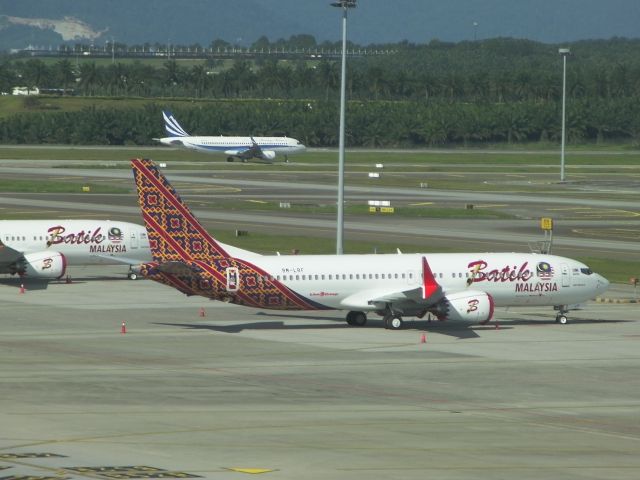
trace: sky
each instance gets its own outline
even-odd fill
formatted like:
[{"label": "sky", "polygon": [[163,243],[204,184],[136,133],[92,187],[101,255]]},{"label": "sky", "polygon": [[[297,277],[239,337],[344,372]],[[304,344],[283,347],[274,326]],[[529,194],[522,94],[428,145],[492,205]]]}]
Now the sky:
[{"label": "sky", "polygon": [[[348,36],[353,42],[363,45],[398,42],[404,40],[415,43],[426,43],[434,39],[445,41],[459,41],[500,37],[524,38],[550,43],[597,38],[625,37],[640,38],[640,0],[357,0],[357,7],[349,12]],[[314,35],[318,41],[338,41],[341,37],[341,12],[330,6],[331,0],[0,0],[0,15],[27,16],[75,16],[86,21],[98,30],[109,29],[107,36],[114,36],[126,43],[162,42],[171,41],[184,44],[197,43],[208,45],[212,39],[217,38],[247,46],[263,35],[273,41],[296,34],[306,33]]]}]

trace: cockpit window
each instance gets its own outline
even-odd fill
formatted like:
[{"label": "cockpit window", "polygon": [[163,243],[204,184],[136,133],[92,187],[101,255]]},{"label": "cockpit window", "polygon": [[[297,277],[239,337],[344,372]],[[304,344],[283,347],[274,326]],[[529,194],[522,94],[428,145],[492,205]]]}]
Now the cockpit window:
[{"label": "cockpit window", "polygon": [[582,273],[586,275],[590,275],[594,273],[593,272],[590,268],[582,268],[580,269],[581,273]]}]

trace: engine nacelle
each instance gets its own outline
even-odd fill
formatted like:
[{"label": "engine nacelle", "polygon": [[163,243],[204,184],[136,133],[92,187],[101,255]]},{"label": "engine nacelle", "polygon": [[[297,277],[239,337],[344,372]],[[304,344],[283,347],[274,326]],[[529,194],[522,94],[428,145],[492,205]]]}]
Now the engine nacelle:
[{"label": "engine nacelle", "polygon": [[267,150],[263,150],[262,153],[262,157],[266,160],[274,160],[276,157],[276,153],[275,151]]},{"label": "engine nacelle", "polygon": [[482,322],[491,320],[494,313],[494,301],[492,297],[485,292],[471,291],[457,292],[448,295],[437,304],[433,312],[440,320],[466,321],[471,322]]},{"label": "engine nacelle", "polygon": [[67,262],[65,256],[58,252],[36,252],[24,255],[24,259],[19,263],[17,273],[23,274],[29,277],[36,278],[58,279],[64,275],[66,271]]}]

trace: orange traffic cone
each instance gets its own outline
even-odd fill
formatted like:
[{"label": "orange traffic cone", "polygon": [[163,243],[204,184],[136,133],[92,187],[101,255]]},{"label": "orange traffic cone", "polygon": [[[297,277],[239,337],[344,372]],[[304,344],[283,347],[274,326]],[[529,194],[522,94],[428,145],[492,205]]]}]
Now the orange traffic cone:
[{"label": "orange traffic cone", "polygon": [[24,284],[21,284],[20,287],[19,293],[22,294],[24,294],[25,293],[25,289]]},{"label": "orange traffic cone", "polygon": [[420,343],[426,343],[426,334],[423,332],[421,336]]},{"label": "orange traffic cone", "polygon": [[124,320],[121,325],[121,334],[126,334],[127,332],[126,327],[126,323]]},{"label": "orange traffic cone", "polygon": [[199,316],[201,317],[205,317],[206,315],[205,311],[203,307],[201,307],[199,311]]}]

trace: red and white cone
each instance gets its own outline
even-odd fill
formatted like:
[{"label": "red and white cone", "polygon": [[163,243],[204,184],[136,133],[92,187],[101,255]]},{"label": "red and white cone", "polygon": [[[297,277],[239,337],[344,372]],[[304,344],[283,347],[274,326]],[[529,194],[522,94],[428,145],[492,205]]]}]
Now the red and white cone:
[{"label": "red and white cone", "polygon": [[127,332],[126,327],[126,323],[124,320],[121,325],[121,334],[126,334]]},{"label": "red and white cone", "polygon": [[19,292],[20,294],[24,294],[25,293],[25,289],[24,284],[21,284],[20,287]]},{"label": "red and white cone", "polygon": [[202,306],[199,311],[199,316],[201,317],[205,317],[206,315],[205,310]]},{"label": "red and white cone", "polygon": [[426,343],[426,334],[424,332],[421,334],[420,343]]}]

